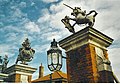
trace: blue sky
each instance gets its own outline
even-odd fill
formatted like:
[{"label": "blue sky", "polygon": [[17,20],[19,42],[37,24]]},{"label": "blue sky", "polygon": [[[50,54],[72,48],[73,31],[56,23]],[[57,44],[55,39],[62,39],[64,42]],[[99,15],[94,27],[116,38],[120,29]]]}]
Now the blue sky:
[{"label": "blue sky", "polygon": [[[41,63],[42,63],[45,68],[45,75],[49,73],[51,73],[50,72],[47,67],[47,57],[46,52],[49,48],[50,47],[50,43],[54,37],[57,41],[58,41],[70,35],[72,34],[64,27],[64,26],[61,21],[62,17],[63,19],[65,15],[71,16],[69,17],[73,17],[69,14],[73,11],[62,4],[65,3],[73,7],[78,6],[79,8],[79,6],[88,13],[90,10],[95,9],[98,13],[94,27],[95,28],[110,37],[114,39],[114,41],[112,45],[108,48],[108,52],[110,61],[111,61],[113,70],[117,77],[120,79],[120,63],[119,59],[120,59],[119,55],[120,47],[120,14],[119,16],[120,11],[119,8],[120,0],[69,0],[0,0],[0,55],[3,56],[6,54],[9,56],[9,62],[8,67],[14,64],[15,64],[16,59],[19,52],[19,48],[20,48],[22,43],[27,36],[29,38],[31,43],[31,47],[36,50],[36,52],[33,61],[29,63],[29,65],[38,68]],[[66,66],[65,59],[63,59],[63,64],[62,71],[66,73]],[[86,26],[79,26],[75,25],[75,31],[79,31],[81,29],[85,27]],[[38,78],[38,69],[33,75],[33,79],[34,79]],[[65,51],[63,49],[63,55],[65,55]]]}]

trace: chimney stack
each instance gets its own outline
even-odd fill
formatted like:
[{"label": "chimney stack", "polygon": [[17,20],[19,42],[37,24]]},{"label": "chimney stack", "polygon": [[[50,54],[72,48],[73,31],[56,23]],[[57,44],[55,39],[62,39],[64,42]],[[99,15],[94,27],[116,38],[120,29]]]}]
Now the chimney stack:
[{"label": "chimney stack", "polygon": [[40,67],[39,65],[39,78],[43,77],[44,73],[44,67],[42,66],[42,62]]}]

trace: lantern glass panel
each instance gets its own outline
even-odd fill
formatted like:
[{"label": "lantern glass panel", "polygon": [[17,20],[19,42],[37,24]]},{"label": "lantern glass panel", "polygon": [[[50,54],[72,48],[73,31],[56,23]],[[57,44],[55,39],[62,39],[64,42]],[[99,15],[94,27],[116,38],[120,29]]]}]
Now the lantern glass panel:
[{"label": "lantern glass panel", "polygon": [[49,53],[48,56],[48,65],[51,65],[52,62],[50,61],[52,60],[51,57],[51,53]]},{"label": "lantern glass panel", "polygon": [[56,70],[60,70],[62,65],[58,65],[56,69]]},{"label": "lantern glass panel", "polygon": [[57,64],[58,62],[58,57],[57,53],[52,53],[52,62],[53,64]]},{"label": "lantern glass panel", "polygon": [[56,69],[57,68],[57,64],[55,64],[52,66]]},{"label": "lantern glass panel", "polygon": [[49,67],[52,72],[54,69],[54,68],[51,64]]},{"label": "lantern glass panel", "polygon": [[62,57],[60,53],[59,56],[59,64],[62,64]]}]

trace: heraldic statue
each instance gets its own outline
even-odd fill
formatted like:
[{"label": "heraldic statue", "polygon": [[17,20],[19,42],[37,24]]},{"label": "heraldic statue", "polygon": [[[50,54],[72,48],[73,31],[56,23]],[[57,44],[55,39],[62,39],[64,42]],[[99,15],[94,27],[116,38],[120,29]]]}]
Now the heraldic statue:
[{"label": "heraldic statue", "polygon": [[22,44],[22,48],[19,49],[19,53],[18,57],[16,61],[16,65],[18,62],[19,61],[23,62],[20,64],[24,64],[27,65],[26,61],[27,62],[28,62],[32,61],[35,51],[36,50],[34,50],[30,47],[30,43],[28,38],[26,38],[26,39]]},{"label": "heraldic statue", "polygon": [[[74,27],[77,23],[78,25],[83,24],[87,24],[90,26],[88,27],[93,27],[95,20],[96,15],[98,14],[95,10],[91,10],[88,14],[86,14],[86,10],[82,11],[81,8],[82,7],[77,7],[73,8],[65,4],[63,4],[73,10],[74,11],[70,14],[76,18],[70,18],[69,16],[65,16],[65,18],[61,20],[64,24],[65,25],[65,29],[66,27],[70,32],[75,33],[74,28]],[[74,21],[76,22],[72,25],[70,24],[70,20]],[[94,13],[93,15],[89,15],[93,13]]]},{"label": "heraldic statue", "polygon": [[8,61],[9,63],[8,56],[6,54],[3,59],[1,55],[0,58],[0,72],[4,73],[4,72],[7,68]]}]

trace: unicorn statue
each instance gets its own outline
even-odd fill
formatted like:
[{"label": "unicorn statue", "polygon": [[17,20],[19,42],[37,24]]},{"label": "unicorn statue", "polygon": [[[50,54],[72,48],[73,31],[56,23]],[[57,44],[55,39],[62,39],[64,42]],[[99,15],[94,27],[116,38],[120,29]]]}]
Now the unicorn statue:
[{"label": "unicorn statue", "polygon": [[[64,24],[65,25],[65,29],[66,27],[70,32],[75,33],[74,28],[74,27],[77,23],[79,25],[83,24],[87,24],[90,26],[88,27],[93,27],[93,26],[95,22],[95,18],[98,13],[94,10],[92,10],[87,14],[86,15],[86,10],[82,11],[84,10],[81,10],[81,7],[77,7],[73,8],[65,4],[63,4],[73,10],[74,11],[70,14],[76,18],[70,18],[69,16],[65,16],[65,18],[61,20]],[[70,24],[70,20],[71,20],[76,22],[72,25]],[[90,14],[95,13],[92,15]]]}]

